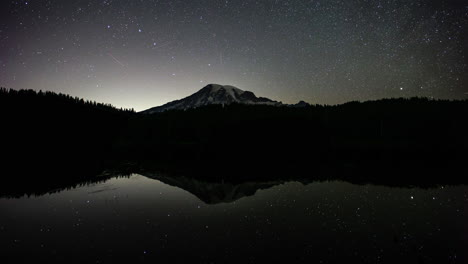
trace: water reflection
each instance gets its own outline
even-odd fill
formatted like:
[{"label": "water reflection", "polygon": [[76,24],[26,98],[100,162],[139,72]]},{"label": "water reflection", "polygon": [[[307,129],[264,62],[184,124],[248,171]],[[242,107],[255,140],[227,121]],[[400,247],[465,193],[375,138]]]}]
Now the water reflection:
[{"label": "water reflection", "polygon": [[194,195],[206,204],[229,203],[237,200],[246,196],[253,196],[258,190],[271,188],[276,185],[283,184],[285,181],[246,182],[236,183],[224,182],[209,182],[197,180],[196,179],[182,176],[170,176],[159,173],[145,173],[144,176],[154,179],[169,185],[174,186],[187,191]]},{"label": "water reflection", "polygon": [[212,184],[181,178],[171,178],[160,175],[131,175],[55,193],[34,197],[23,197],[19,199],[0,199],[0,245],[2,257],[20,262],[24,261],[87,262],[100,263],[126,260],[134,262],[175,261],[189,260],[193,262],[263,262],[269,260],[279,261],[328,263],[332,262],[387,263],[466,263],[468,190],[466,186],[441,187],[430,189],[408,188],[392,188],[383,186],[355,185],[344,182],[318,182],[307,184],[296,182],[280,182],[233,184]]}]

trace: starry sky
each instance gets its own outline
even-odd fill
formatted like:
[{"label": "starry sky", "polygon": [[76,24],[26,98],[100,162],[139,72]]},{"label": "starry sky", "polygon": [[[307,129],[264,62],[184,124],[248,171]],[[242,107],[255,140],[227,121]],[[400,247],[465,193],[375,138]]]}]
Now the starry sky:
[{"label": "starry sky", "polygon": [[229,84],[284,103],[295,103],[302,100],[315,104],[337,104],[355,100],[369,100],[382,98],[420,96],[437,98],[468,99],[468,0],[260,0],[99,0],[87,1],[41,0],[7,1],[0,2],[0,86],[17,89],[47,90],[64,93],[139,111],[190,95],[210,83]]}]

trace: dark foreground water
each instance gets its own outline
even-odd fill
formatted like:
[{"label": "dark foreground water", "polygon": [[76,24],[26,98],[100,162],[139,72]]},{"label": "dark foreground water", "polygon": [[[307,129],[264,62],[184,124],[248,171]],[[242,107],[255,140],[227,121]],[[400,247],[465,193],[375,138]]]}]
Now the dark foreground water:
[{"label": "dark foreground water", "polygon": [[108,263],[120,261],[162,263],[184,261],[188,263],[252,263],[285,261],[311,263],[468,263],[468,186],[442,186],[430,189],[404,188],[352,184],[344,182],[317,182],[304,185],[298,182],[253,182],[236,185],[228,184],[210,184],[184,178],[173,179],[154,175],[149,178],[138,174],[123,178],[114,178],[104,182],[35,197],[24,197],[17,199],[0,198],[0,263],[38,262],[43,263]]}]

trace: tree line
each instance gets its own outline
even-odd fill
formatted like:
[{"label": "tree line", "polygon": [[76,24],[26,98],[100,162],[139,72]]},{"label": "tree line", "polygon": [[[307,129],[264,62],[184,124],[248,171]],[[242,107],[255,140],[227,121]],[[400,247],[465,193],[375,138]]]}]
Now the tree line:
[{"label": "tree line", "polygon": [[[183,111],[177,110],[150,115],[137,113],[132,109],[121,109],[108,105],[57,93],[27,90],[9,90],[2,88],[0,92],[0,107],[2,148],[7,157],[3,163],[23,175],[34,171],[56,169],[58,173],[73,168],[68,174],[81,175],[82,170],[101,171],[107,166],[124,161],[186,173],[203,172],[204,177],[215,179],[222,177],[241,179],[246,178],[268,178],[272,174],[300,174],[310,178],[322,173],[353,174],[349,177],[374,177],[392,171],[404,171],[419,175],[424,171],[435,172],[439,169],[442,173],[461,168],[467,158],[468,136],[468,100],[434,100],[423,98],[410,98],[386,99],[364,102],[352,102],[336,106],[314,105],[299,108],[283,106],[248,105],[234,104],[225,106],[213,105]],[[407,177],[394,172],[391,177]]]}]

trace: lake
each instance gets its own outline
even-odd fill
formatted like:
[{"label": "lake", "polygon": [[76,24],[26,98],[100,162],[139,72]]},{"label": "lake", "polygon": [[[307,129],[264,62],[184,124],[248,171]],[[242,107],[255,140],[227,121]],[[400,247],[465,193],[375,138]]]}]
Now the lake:
[{"label": "lake", "polygon": [[145,176],[134,174],[37,196],[0,199],[0,250],[3,262],[78,263],[109,263],[117,261],[148,262],[163,262],[228,263],[232,262],[253,263],[276,261],[327,263],[468,263],[468,186],[439,186],[427,189],[378,186],[374,185],[357,185],[340,181],[302,182],[248,182],[240,184],[202,182],[182,177],[173,178],[155,173]]}]

